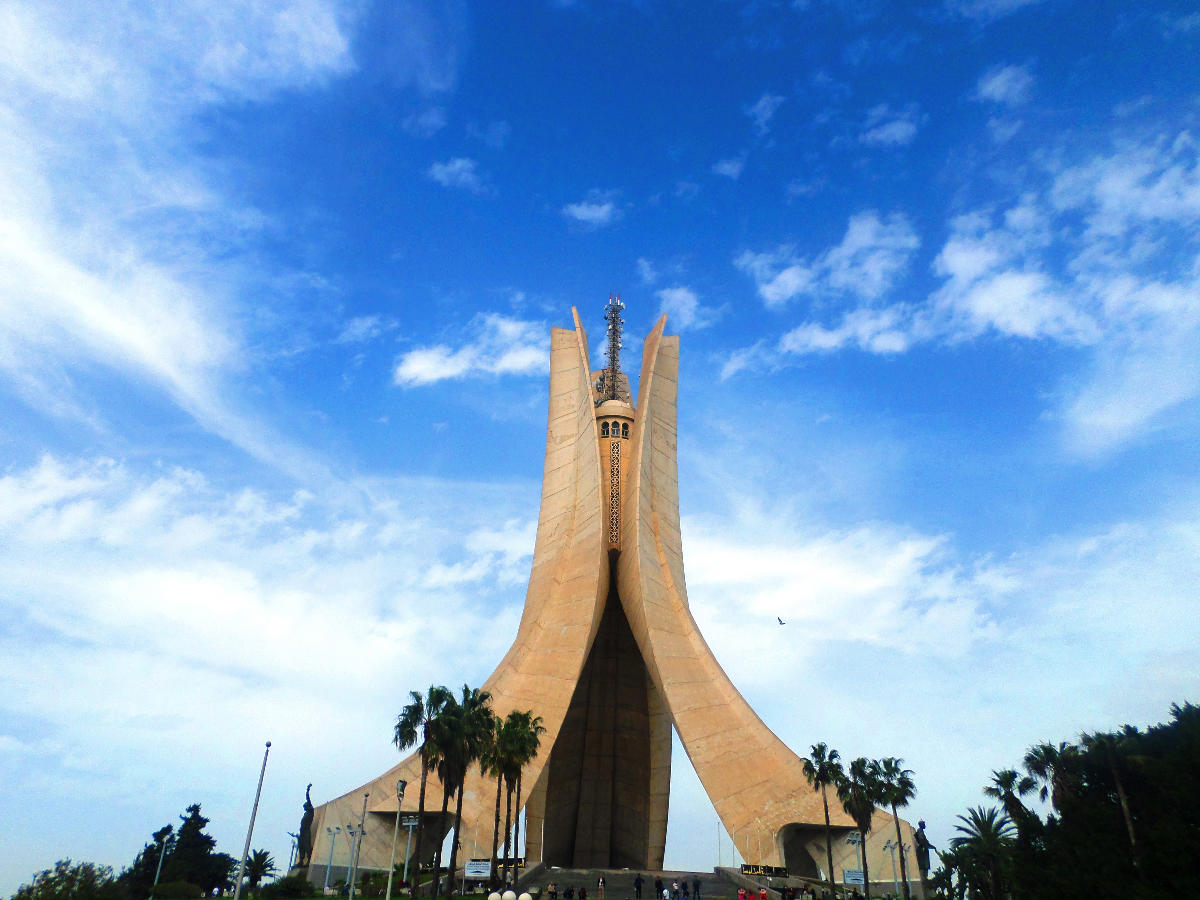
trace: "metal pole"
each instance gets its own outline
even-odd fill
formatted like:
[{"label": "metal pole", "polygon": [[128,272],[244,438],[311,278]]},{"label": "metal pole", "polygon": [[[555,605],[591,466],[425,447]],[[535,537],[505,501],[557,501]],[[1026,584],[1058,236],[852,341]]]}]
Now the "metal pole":
[{"label": "metal pole", "polygon": [[400,819],[400,808],[402,803],[407,782],[403,780],[398,780],[396,785],[397,797],[397,808],[393,836],[393,841],[386,893],[386,900],[391,900],[395,862],[399,823]]},{"label": "metal pole", "polygon": [[412,846],[412,837],[414,826],[411,822],[406,827],[408,832],[405,861],[404,874],[404,881],[408,882],[408,875],[409,863],[411,855]]},{"label": "metal pole", "polygon": [[[358,831],[358,834],[354,852],[351,863],[351,878],[349,888],[348,900],[354,900],[355,890],[355,883],[357,874],[358,862],[361,850],[362,839],[365,833],[365,815],[367,800],[369,796],[369,792],[364,794],[363,804]],[[235,896],[234,900],[239,900]]]},{"label": "metal pole", "polygon": [[156,873],[150,894],[150,900],[154,899],[154,892],[158,885],[161,873],[163,862],[165,855],[165,846],[166,840],[170,833],[168,830],[164,834],[160,842],[161,846],[160,851],[160,857],[156,869]]},{"label": "metal pole", "polygon": [[337,835],[341,833],[341,826],[333,828],[326,827],[327,832],[331,837],[330,848],[323,888],[323,893],[328,890],[329,886],[330,876]]},{"label": "metal pole", "polygon": [[261,793],[271,742],[267,740],[255,798],[242,856],[238,868],[235,889],[234,900],[239,900],[246,863],[249,852],[256,815]]},{"label": "metal pole", "polygon": [[884,846],[890,853],[893,876],[894,887],[897,897],[899,897],[900,891],[897,875],[896,860],[895,854],[896,844],[889,839]]}]

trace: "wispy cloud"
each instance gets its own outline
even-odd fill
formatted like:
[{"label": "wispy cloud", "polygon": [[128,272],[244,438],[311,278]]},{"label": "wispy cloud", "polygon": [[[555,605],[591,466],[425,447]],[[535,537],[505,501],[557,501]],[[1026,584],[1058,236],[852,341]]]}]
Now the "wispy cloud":
[{"label": "wispy cloud", "polygon": [[1042,0],[945,0],[945,5],[948,10],[957,15],[986,23],[1014,13],[1024,8],[1044,1]]},{"label": "wispy cloud", "polygon": [[902,108],[894,109],[887,104],[880,104],[869,110],[864,120],[858,139],[861,144],[876,147],[903,146],[911,143],[916,136],[922,117],[919,107],[915,104],[909,104]]},{"label": "wispy cloud", "polygon": [[654,284],[658,278],[658,271],[651,261],[643,257],[639,257],[637,261],[637,265],[639,276],[643,284],[648,285]]},{"label": "wispy cloud", "polygon": [[511,135],[512,129],[508,122],[500,120],[490,122],[485,125],[469,124],[467,130],[468,136],[479,140],[492,149],[500,149],[504,147]]},{"label": "wispy cloud", "polygon": [[341,344],[353,344],[367,342],[397,327],[397,322],[379,315],[357,316],[345,322],[335,341]]},{"label": "wispy cloud", "polygon": [[776,112],[785,100],[784,96],[768,93],[763,94],[759,99],[745,109],[746,115],[750,118],[756,134],[761,138],[769,134],[771,121]]},{"label": "wispy cloud", "polygon": [[976,99],[998,103],[1011,107],[1016,107],[1027,102],[1032,91],[1034,80],[1028,66],[1010,64],[991,68],[981,76],[977,84],[975,95]]},{"label": "wispy cloud", "polygon": [[754,278],[759,294],[769,306],[779,306],[798,295],[858,296],[861,305],[838,309],[830,322],[808,321],[789,330],[774,344],[759,342],[728,357],[725,376],[753,366],[776,365],[788,355],[827,352],[850,347],[873,353],[897,353],[924,342],[956,343],[990,336],[1001,339],[1051,342],[1090,351],[1090,361],[1052,396],[1048,417],[1061,423],[1065,448],[1084,457],[1107,453],[1164,424],[1165,412],[1200,400],[1200,271],[1184,237],[1200,223],[1200,145],[1187,132],[1173,139],[1130,145],[1081,163],[1055,166],[1042,188],[1006,207],[985,209],[956,217],[931,265],[942,284],[924,299],[878,305],[918,242],[904,219],[881,220],[873,213],[856,217],[841,244],[810,260],[786,245],[770,252],[744,252],[734,263]]},{"label": "wispy cloud", "polygon": [[436,162],[430,166],[427,173],[430,179],[446,187],[459,188],[475,193],[482,193],[486,189],[483,177],[479,171],[477,162],[471,158],[457,157],[444,162]]},{"label": "wispy cloud", "polygon": [[812,259],[798,256],[792,246],[784,245],[767,252],[745,251],[734,260],[736,266],[754,279],[759,295],[769,307],[781,306],[798,295],[827,293],[855,295],[873,301],[883,296],[906,267],[911,256],[921,242],[904,215],[895,213],[883,218],[875,211],[866,211],[850,217],[842,242]]},{"label": "wispy cloud", "polygon": [[712,169],[712,173],[735,180],[739,179],[745,165],[745,157],[743,156],[734,157],[721,160],[713,164]]},{"label": "wispy cloud", "polygon": [[398,359],[393,372],[393,382],[402,387],[417,387],[444,380],[487,375],[499,375],[544,373],[548,365],[549,353],[548,333],[544,323],[516,319],[499,314],[482,314],[475,317],[465,330],[463,342],[453,346],[445,343],[416,348],[405,353]]},{"label": "wispy cloud", "polygon": [[699,329],[711,325],[717,318],[716,310],[701,305],[697,294],[692,289],[682,286],[674,286],[659,290],[654,294],[659,300],[659,314],[667,314],[674,327],[682,330]]},{"label": "wispy cloud", "polygon": [[441,106],[430,106],[418,112],[413,113],[405,117],[402,122],[402,126],[406,132],[420,138],[430,138],[446,126],[446,112]]},{"label": "wispy cloud", "polygon": [[612,224],[620,217],[621,211],[616,201],[614,191],[592,189],[584,201],[567,204],[562,208],[562,214],[568,218],[585,226],[597,228]]}]

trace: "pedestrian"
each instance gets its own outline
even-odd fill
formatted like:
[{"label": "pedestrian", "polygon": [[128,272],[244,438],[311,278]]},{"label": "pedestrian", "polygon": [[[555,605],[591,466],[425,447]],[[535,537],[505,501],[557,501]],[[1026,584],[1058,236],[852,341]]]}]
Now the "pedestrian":
[{"label": "pedestrian", "polygon": [[759,888],[759,900],[768,900],[768,893],[765,886]]},{"label": "pedestrian", "polygon": [[654,884],[655,886],[655,897],[660,899],[663,895],[664,885],[661,877],[656,877]]},{"label": "pedestrian", "polygon": [[681,890],[681,894],[682,900],[689,900],[689,894],[688,883],[685,877],[682,883]]},{"label": "pedestrian", "polygon": [[636,876],[634,882],[635,896],[635,900],[641,900],[642,896],[642,889],[644,882],[644,880],[640,871]]},{"label": "pedestrian", "polygon": [[673,900],[680,900],[680,886],[678,880],[674,880],[672,883],[671,894]]},{"label": "pedestrian", "polygon": [[587,894],[586,887],[581,886],[578,892],[578,896],[579,900],[587,900]]},{"label": "pedestrian", "polygon": [[692,884],[692,894],[693,900],[701,900],[701,883],[698,876],[694,876]]},{"label": "pedestrian", "polygon": [[662,900],[670,900],[670,894],[669,889],[664,887],[661,893]]},{"label": "pedestrian", "polygon": [[602,874],[598,877],[597,888],[597,894],[598,900],[604,900],[605,896],[605,887],[606,883],[604,875]]},{"label": "pedestrian", "polygon": [[746,900],[746,889],[743,887],[739,887],[737,894],[737,900]]},{"label": "pedestrian", "polygon": [[551,900],[558,900],[558,891],[556,882],[552,881],[548,887],[548,894]]}]

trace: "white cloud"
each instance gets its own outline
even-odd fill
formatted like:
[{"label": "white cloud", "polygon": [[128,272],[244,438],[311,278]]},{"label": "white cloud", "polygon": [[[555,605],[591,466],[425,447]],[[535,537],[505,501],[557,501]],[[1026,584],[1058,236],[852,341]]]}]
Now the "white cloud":
[{"label": "white cloud", "polygon": [[880,104],[868,111],[858,137],[859,142],[868,146],[884,147],[889,146],[903,146],[913,142],[922,118],[919,108],[916,104],[910,104],[901,109],[893,109],[887,104]]},{"label": "white cloud", "polygon": [[674,286],[657,291],[655,295],[659,300],[659,314],[667,314],[674,327],[683,330],[705,328],[716,320],[716,312],[710,308],[702,306],[697,295],[692,289],[682,286]]},{"label": "white cloud", "polygon": [[746,114],[751,120],[756,134],[761,137],[767,135],[770,129],[770,123],[775,113],[784,101],[784,97],[766,92],[756,102],[745,109]]},{"label": "white cloud", "polygon": [[945,0],[946,8],[957,15],[986,22],[1001,18],[1016,12],[1021,9],[1044,1],[1042,0]]},{"label": "white cloud", "polygon": [[424,138],[430,138],[446,126],[446,117],[445,110],[438,106],[431,106],[405,117],[401,125],[405,131],[417,137]]},{"label": "white cloud", "polygon": [[876,211],[866,211],[850,217],[843,240],[812,260],[796,256],[794,247],[785,245],[766,253],[743,252],[735,260],[735,265],[754,278],[760,296],[769,307],[778,307],[800,294],[851,294],[869,300],[875,300],[886,294],[906,267],[911,256],[919,246],[919,239],[906,218],[897,212],[882,219]]},{"label": "white cloud", "polygon": [[1018,106],[1027,102],[1033,87],[1034,80],[1028,66],[1010,64],[989,69],[978,81],[975,95],[977,99],[998,103],[1012,107]]},{"label": "white cloud", "polygon": [[396,363],[393,373],[393,383],[403,387],[414,387],[467,376],[544,373],[547,369],[549,356],[548,334],[544,323],[520,320],[498,314],[482,314],[475,317],[466,330],[466,341],[457,347],[442,344],[416,348],[403,354]]},{"label": "white cloud", "polygon": [[511,135],[513,129],[506,121],[499,120],[488,123],[485,127],[473,124],[469,125],[467,131],[468,135],[478,139],[493,149],[500,149],[504,147]]},{"label": "white cloud", "polygon": [[372,340],[382,334],[397,327],[397,323],[378,315],[353,317],[345,323],[335,341],[341,344],[348,344],[361,343]]},{"label": "white cloud", "polygon": [[643,284],[650,285],[656,282],[658,278],[658,273],[655,267],[651,261],[645,258],[639,257],[637,261],[639,276]]},{"label": "white cloud", "polygon": [[616,221],[620,216],[621,211],[614,198],[614,192],[592,189],[585,200],[565,205],[562,209],[563,215],[583,225],[593,228],[603,227]]},{"label": "white cloud", "polygon": [[838,327],[828,328],[816,323],[806,323],[787,332],[779,339],[779,350],[784,353],[799,354],[835,351],[850,346],[870,352],[884,354],[905,352],[912,342],[909,318],[906,308],[890,307],[881,310],[857,309],[847,313]]},{"label": "white cloud", "polygon": [[735,181],[739,179],[745,165],[745,156],[739,156],[718,161],[712,165],[712,172]]},{"label": "white cloud", "polygon": [[476,193],[481,193],[486,189],[483,180],[478,170],[477,162],[469,158],[457,157],[444,162],[436,162],[431,165],[427,173],[430,178],[443,186],[463,189]]}]

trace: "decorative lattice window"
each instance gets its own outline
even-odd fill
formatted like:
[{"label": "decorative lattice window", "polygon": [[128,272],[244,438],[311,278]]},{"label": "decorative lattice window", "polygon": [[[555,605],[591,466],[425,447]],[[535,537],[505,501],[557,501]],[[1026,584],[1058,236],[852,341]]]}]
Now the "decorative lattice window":
[{"label": "decorative lattice window", "polygon": [[610,477],[609,542],[614,545],[619,543],[620,533],[620,441],[611,441],[610,446]]}]

